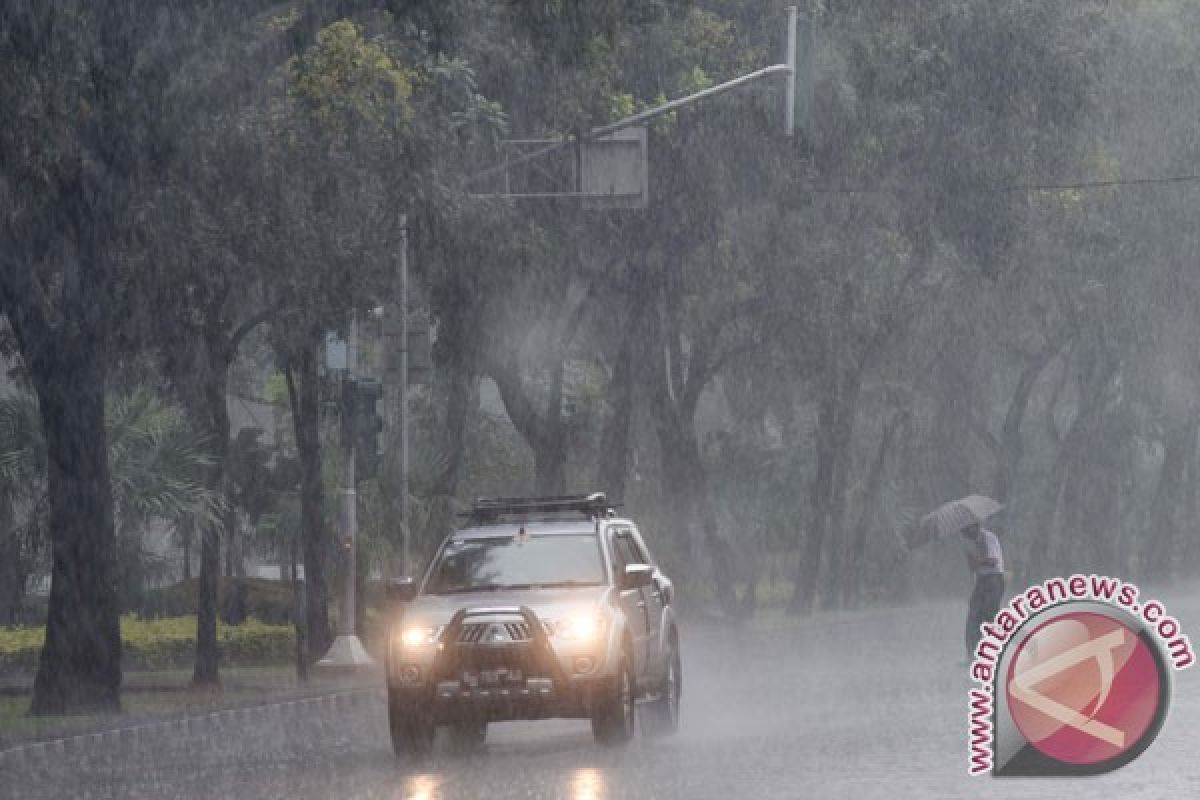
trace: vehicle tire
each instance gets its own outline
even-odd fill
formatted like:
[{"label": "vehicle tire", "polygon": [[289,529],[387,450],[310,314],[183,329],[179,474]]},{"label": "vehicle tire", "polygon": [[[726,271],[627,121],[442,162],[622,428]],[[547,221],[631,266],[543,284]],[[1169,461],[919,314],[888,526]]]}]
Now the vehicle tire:
[{"label": "vehicle tire", "polygon": [[464,720],[454,722],[449,729],[451,743],[454,750],[460,752],[472,752],[482,747],[486,739],[488,722],[479,720]]},{"label": "vehicle tire", "polygon": [[680,653],[677,641],[672,637],[666,661],[666,670],[657,698],[643,706],[644,732],[654,736],[666,736],[674,733],[678,730],[680,702],[682,694],[682,674]]},{"label": "vehicle tire", "polygon": [[394,754],[398,757],[421,757],[431,752],[434,740],[435,726],[431,717],[419,704],[410,699],[402,697],[397,691],[389,689],[388,695],[389,717],[389,726]]},{"label": "vehicle tire", "polygon": [[607,746],[616,746],[625,744],[633,738],[635,726],[636,706],[636,686],[627,648],[622,654],[617,674],[611,691],[594,705],[591,718],[592,728],[595,740],[600,744]]}]

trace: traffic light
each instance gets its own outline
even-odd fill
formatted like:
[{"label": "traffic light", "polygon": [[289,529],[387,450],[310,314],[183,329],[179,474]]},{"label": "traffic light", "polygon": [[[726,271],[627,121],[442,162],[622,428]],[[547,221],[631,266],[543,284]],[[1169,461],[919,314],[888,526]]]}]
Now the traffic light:
[{"label": "traffic light", "polygon": [[343,406],[342,429],[343,442],[347,445],[352,441],[354,447],[356,480],[373,478],[377,474],[381,453],[381,435],[383,428],[383,421],[379,405],[382,394],[382,387],[378,381],[358,379],[345,381],[343,385]]},{"label": "traffic light", "polygon": [[356,477],[360,479],[369,479],[376,476],[382,452],[381,436],[383,429],[383,418],[379,406],[382,395],[382,387],[378,381],[358,380],[356,384],[356,397],[354,427],[355,441],[355,463]]}]

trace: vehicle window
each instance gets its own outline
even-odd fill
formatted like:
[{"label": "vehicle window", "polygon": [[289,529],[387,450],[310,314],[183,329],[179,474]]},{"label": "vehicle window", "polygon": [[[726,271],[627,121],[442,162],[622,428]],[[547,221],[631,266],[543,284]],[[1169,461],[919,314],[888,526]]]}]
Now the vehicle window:
[{"label": "vehicle window", "polygon": [[518,538],[509,536],[481,539],[450,540],[431,571],[425,592],[435,594],[515,588],[598,585],[606,581],[597,537],[593,534],[552,534]]},{"label": "vehicle window", "polygon": [[610,538],[614,575],[618,575],[622,573],[626,565],[625,554],[622,550],[619,543],[621,538],[619,534],[614,533]]},{"label": "vehicle window", "polygon": [[623,570],[625,565],[646,563],[636,544],[629,533],[619,533],[615,540],[615,550],[617,554],[617,559],[620,565],[620,569]]},{"label": "vehicle window", "polygon": [[639,534],[630,532],[629,538],[634,551],[637,555],[637,563],[650,564],[651,562],[644,544]]}]

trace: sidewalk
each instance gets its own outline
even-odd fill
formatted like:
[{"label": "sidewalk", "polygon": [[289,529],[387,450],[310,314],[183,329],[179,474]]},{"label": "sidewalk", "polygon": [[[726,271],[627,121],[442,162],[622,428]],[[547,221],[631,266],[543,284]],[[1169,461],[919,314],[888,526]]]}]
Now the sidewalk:
[{"label": "sidewalk", "polygon": [[191,670],[178,670],[126,673],[123,680],[121,713],[49,717],[27,716],[33,677],[0,679],[0,751],[32,743],[93,734],[193,716],[263,706],[383,687],[382,670],[377,668],[355,674],[325,673],[312,668],[307,683],[299,683],[293,666],[229,668],[221,671],[221,686],[217,690],[191,688]]}]

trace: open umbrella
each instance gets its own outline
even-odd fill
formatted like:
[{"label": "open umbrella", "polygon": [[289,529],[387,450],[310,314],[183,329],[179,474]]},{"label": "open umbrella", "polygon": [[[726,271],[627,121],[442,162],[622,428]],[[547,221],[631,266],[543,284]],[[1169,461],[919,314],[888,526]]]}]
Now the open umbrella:
[{"label": "open umbrella", "polygon": [[923,517],[916,528],[910,531],[908,537],[908,545],[914,548],[934,539],[951,535],[972,524],[981,523],[1003,509],[1003,505],[988,496],[975,494],[967,496],[944,504]]}]

